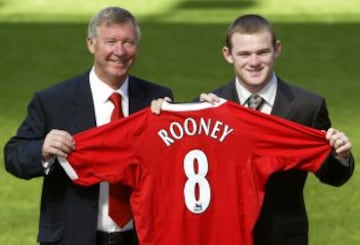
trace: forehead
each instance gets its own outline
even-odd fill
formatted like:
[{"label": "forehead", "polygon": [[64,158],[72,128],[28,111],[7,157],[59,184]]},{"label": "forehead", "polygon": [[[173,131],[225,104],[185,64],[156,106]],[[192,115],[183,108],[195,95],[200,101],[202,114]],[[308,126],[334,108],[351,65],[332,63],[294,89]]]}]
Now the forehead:
[{"label": "forehead", "polygon": [[265,30],[260,32],[252,33],[241,33],[237,32],[232,35],[231,38],[231,42],[234,49],[253,48],[262,48],[272,46],[272,37],[270,32]]},{"label": "forehead", "polygon": [[124,37],[132,39],[136,39],[136,29],[133,23],[132,22],[116,23],[110,23],[104,22],[97,27],[97,33],[98,37],[102,38],[119,37]]}]

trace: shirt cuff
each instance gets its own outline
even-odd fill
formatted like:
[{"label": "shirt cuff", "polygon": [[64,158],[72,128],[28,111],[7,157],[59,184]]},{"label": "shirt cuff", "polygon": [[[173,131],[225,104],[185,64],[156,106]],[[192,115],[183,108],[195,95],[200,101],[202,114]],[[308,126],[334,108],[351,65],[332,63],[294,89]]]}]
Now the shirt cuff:
[{"label": "shirt cuff", "polygon": [[334,156],[343,166],[348,167],[350,166],[350,157],[344,158],[345,159],[341,158],[340,158],[336,156]]},{"label": "shirt cuff", "polygon": [[44,174],[47,175],[49,175],[50,172],[53,168],[55,160],[55,157],[51,158],[50,160],[46,161],[42,161],[42,165],[44,170]]}]

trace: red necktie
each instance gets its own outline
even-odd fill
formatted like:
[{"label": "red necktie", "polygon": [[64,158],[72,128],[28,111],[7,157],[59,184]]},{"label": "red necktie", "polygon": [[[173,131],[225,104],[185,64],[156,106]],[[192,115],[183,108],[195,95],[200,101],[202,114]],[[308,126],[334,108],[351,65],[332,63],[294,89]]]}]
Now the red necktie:
[{"label": "red necktie", "polygon": [[[109,216],[121,227],[125,226],[132,218],[132,214],[129,201],[130,195],[130,189],[124,185],[113,183],[115,184],[110,183],[109,206]],[[118,93],[113,93],[108,99],[114,104],[114,108],[111,117],[110,121],[114,121],[122,117],[123,117],[121,106],[121,95]]]}]

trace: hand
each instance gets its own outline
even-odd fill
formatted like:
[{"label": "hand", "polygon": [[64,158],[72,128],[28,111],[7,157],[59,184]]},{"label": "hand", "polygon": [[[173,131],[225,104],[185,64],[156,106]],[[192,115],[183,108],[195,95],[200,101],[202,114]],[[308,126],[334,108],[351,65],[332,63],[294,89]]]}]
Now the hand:
[{"label": "hand", "polygon": [[330,127],[326,133],[326,138],[329,142],[330,146],[332,146],[333,147],[335,156],[341,159],[345,159],[349,157],[351,153],[352,144],[344,133],[335,129],[331,128]]},{"label": "hand", "polygon": [[170,102],[172,101],[171,98],[167,97],[163,97],[165,98],[161,98],[154,100],[152,100],[151,105],[151,109],[152,113],[157,114],[155,115],[159,115],[161,110],[161,106],[164,101]]},{"label": "hand", "polygon": [[216,95],[212,93],[207,93],[209,94],[203,93],[199,96],[200,101],[205,102],[205,101],[210,103],[213,104],[214,104],[220,101],[220,97],[219,97]]},{"label": "hand", "polygon": [[55,156],[65,157],[66,158],[69,153],[73,150],[75,149],[75,142],[72,136],[67,132],[66,131],[53,129],[46,135],[42,148],[42,156],[44,161],[48,161],[50,159]]}]

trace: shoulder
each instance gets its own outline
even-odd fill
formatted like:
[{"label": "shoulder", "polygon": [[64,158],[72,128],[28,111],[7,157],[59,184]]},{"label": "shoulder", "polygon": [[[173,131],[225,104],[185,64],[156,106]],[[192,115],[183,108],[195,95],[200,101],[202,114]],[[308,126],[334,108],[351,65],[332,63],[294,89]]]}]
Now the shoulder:
[{"label": "shoulder", "polygon": [[313,92],[302,87],[297,85],[291,84],[280,79],[278,79],[278,93],[281,93],[289,98],[289,99],[308,104],[307,103],[320,105],[321,104],[325,101],[325,98],[321,95],[315,92]]},{"label": "shoulder", "polygon": [[61,82],[47,88],[37,92],[36,95],[46,99],[52,99],[50,98],[58,99],[59,97],[64,98],[64,97],[73,96],[77,89],[82,87],[84,88],[88,87],[90,90],[89,81],[89,72],[84,73],[65,80]]},{"label": "shoulder", "polygon": [[316,93],[310,91],[299,86],[293,85],[280,80],[278,85],[278,89],[272,113],[276,115],[280,115],[298,123],[316,128],[322,129],[326,129],[330,127],[331,123],[329,117],[326,102],[324,97]]},{"label": "shoulder", "polygon": [[173,95],[171,89],[165,86],[157,84],[151,81],[148,81],[138,77],[133,76],[129,76],[129,90],[130,94],[132,92],[137,93],[140,91],[146,94],[156,95],[157,96],[161,97],[170,96],[172,99]]},{"label": "shoulder", "polygon": [[228,83],[213,90],[211,92],[220,96],[221,96],[235,90],[235,85],[234,81],[232,81],[228,82]]},{"label": "shoulder", "polygon": [[233,80],[222,86],[217,88],[210,92],[215,94],[217,94],[216,95],[225,99],[233,101],[237,103],[239,103],[239,99],[236,91],[235,84],[235,80]]}]

